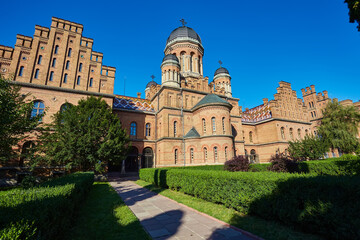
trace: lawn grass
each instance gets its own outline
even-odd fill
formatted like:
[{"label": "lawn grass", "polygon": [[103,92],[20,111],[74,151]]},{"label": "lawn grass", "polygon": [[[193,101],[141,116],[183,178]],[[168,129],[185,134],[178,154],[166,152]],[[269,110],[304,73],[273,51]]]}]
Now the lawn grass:
[{"label": "lawn grass", "polygon": [[225,206],[213,203],[182,193],[158,187],[142,180],[138,180],[136,183],[141,186],[146,188],[152,191],[167,197],[185,205],[223,221],[268,240],[300,240],[304,239],[309,240],[318,240],[322,239],[321,237],[303,233],[296,231],[289,227],[273,221],[269,221],[256,217],[242,214],[232,209],[226,208]]},{"label": "lawn grass", "polygon": [[108,183],[98,182],[93,185],[86,199],[79,210],[78,215],[74,222],[72,229],[70,229],[66,239],[78,240],[82,239],[86,240],[93,239],[109,240],[114,239],[121,239],[142,240],[151,239],[141,226],[139,221],[131,211],[124,203],[120,197],[112,187]]}]

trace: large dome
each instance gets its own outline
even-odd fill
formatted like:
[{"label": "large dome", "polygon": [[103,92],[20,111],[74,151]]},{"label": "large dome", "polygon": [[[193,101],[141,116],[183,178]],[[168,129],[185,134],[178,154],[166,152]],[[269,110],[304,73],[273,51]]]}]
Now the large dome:
[{"label": "large dome", "polygon": [[222,73],[227,74],[229,74],[229,71],[225,68],[222,67],[218,68],[215,72],[214,76],[215,76]]},{"label": "large dome", "polygon": [[146,88],[149,88],[153,85],[157,86],[158,84],[153,80],[149,82],[146,86]]},{"label": "large dome", "polygon": [[170,60],[174,60],[173,61],[179,62],[177,57],[173,54],[169,54],[165,56],[164,55],[163,62]]},{"label": "large dome", "polygon": [[201,39],[199,35],[191,28],[185,26],[181,26],[172,31],[170,35],[167,40],[167,44],[172,41],[178,38],[189,38],[198,41],[201,45]]}]

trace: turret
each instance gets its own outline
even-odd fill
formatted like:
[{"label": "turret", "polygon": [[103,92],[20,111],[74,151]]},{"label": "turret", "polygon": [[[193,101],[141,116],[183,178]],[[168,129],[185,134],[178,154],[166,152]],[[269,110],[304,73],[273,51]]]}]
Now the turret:
[{"label": "turret", "polygon": [[161,80],[163,86],[180,87],[180,65],[178,59],[175,55],[171,54],[167,54],[163,59],[161,66],[162,75]]},{"label": "turret", "polygon": [[225,96],[230,97],[232,97],[231,82],[231,77],[227,69],[220,66],[215,72],[214,77],[214,82],[216,87],[224,88],[225,92]]}]

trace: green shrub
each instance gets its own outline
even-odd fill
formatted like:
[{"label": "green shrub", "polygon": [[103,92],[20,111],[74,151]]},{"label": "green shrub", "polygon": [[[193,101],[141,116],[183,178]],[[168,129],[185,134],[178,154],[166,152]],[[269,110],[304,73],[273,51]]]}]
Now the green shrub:
[{"label": "green shrub", "polygon": [[262,172],[235,172],[194,170],[170,168],[166,169],[140,169],[140,179],[163,187],[167,186],[171,189],[195,196],[211,202],[223,204],[228,207],[233,208],[245,214],[249,213],[269,219],[275,219],[307,232],[320,234],[329,239],[360,239],[360,220],[358,199],[360,198],[360,176],[320,176],[313,174],[309,174]]},{"label": "green shrub", "polygon": [[21,182],[20,186],[25,189],[31,188],[36,186],[37,185],[37,181],[36,177],[29,175],[27,176],[25,176]]},{"label": "green shrub", "polygon": [[255,164],[250,164],[249,171],[256,172],[261,172],[268,171],[268,167],[272,164],[268,163],[261,163],[263,164],[253,163]]},{"label": "green shrub", "polygon": [[8,229],[8,224],[13,223],[15,224],[23,219],[28,222],[34,222],[33,228],[37,228],[37,238],[44,239],[61,239],[65,230],[71,226],[71,221],[77,208],[91,187],[94,178],[93,173],[76,173],[42,183],[40,186],[28,189],[16,189],[8,191],[0,192],[0,229]]},{"label": "green shrub", "polygon": [[30,223],[27,221],[21,220],[20,222],[14,223],[9,224],[9,226],[1,230],[0,231],[0,239],[3,240],[35,240],[37,235],[37,229],[34,225],[34,223]]}]

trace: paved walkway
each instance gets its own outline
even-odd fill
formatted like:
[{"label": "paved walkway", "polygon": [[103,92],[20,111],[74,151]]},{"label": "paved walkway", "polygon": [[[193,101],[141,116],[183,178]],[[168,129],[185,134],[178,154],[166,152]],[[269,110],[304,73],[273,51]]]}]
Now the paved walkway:
[{"label": "paved walkway", "polygon": [[228,240],[244,240],[259,239],[261,238],[252,237],[243,233],[237,229],[229,227],[227,224],[176,202],[170,199],[150,191],[136,184],[132,181],[128,179],[121,179],[112,179],[110,183],[127,205],[137,217],[144,228],[153,239],[180,239],[178,240],[199,239]]}]

